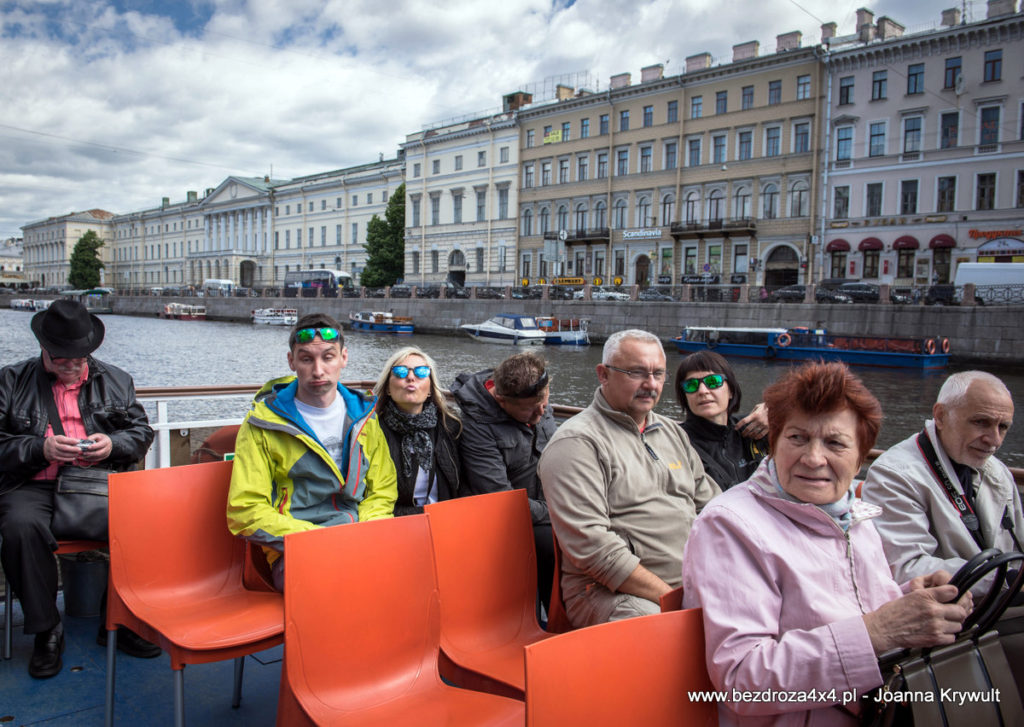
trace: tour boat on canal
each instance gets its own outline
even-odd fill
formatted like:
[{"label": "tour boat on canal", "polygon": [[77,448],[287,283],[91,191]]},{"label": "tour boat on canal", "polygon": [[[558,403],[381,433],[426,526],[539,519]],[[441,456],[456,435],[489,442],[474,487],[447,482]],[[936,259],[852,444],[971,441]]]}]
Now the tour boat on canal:
[{"label": "tour boat on canal", "polygon": [[350,325],[354,331],[411,334],[415,331],[412,317],[395,316],[391,312],[373,311],[360,311],[349,314]]},{"label": "tour boat on canal", "polygon": [[35,310],[34,305],[34,301],[30,299],[12,299],[9,306],[11,310],[17,310],[30,312]]},{"label": "tour boat on canal", "polygon": [[160,317],[168,319],[183,320],[206,320],[206,310],[205,306],[173,302],[164,305],[163,311],[160,313]]},{"label": "tour boat on canal", "polygon": [[561,319],[551,316],[536,317],[537,325],[546,334],[545,345],[589,345],[588,327],[589,321],[585,319]]},{"label": "tour boat on canal", "polygon": [[463,324],[459,327],[475,340],[483,342],[513,345],[537,345],[546,343],[547,334],[539,328],[537,319],[532,316],[504,313],[493,317],[483,323],[469,324]]},{"label": "tour boat on canal", "polygon": [[251,314],[251,319],[254,324],[292,326],[296,324],[298,317],[298,313],[297,309],[289,308],[262,308],[260,309],[254,309]]},{"label": "tour boat on canal", "polygon": [[878,336],[855,336],[829,334],[825,329],[785,328],[685,327],[681,336],[671,339],[681,353],[687,353],[712,349],[725,356],[787,360],[814,360],[839,361],[853,365],[906,368],[925,370],[945,368],[948,364],[950,347],[948,338],[902,338]]}]

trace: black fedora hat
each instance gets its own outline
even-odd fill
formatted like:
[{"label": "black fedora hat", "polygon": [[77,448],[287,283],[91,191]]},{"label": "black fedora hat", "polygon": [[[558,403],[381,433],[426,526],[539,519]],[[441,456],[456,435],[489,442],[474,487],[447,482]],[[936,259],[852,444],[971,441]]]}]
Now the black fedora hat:
[{"label": "black fedora hat", "polygon": [[63,299],[55,301],[45,310],[34,315],[31,321],[31,328],[41,347],[53,357],[60,358],[79,358],[84,357],[96,350],[102,343],[105,331],[104,325],[98,317],[89,313],[83,305],[74,301]]}]

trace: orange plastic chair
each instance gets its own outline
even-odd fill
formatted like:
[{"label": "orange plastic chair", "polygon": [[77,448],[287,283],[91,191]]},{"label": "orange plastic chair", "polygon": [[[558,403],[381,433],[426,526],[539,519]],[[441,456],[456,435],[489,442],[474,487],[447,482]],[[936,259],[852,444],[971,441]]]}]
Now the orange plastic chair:
[{"label": "orange plastic chair", "polygon": [[[5,589],[4,600],[5,606],[3,632],[4,636],[2,653],[3,659],[8,660],[12,658],[13,608],[13,592],[10,584],[5,578]],[[58,549],[54,552],[58,555],[105,549],[108,544],[103,541],[75,540],[58,541]]]},{"label": "orange plastic chair", "polygon": [[[233,462],[228,461],[112,474],[109,480],[110,580],[106,623],[109,632],[123,625],[167,650],[174,675],[175,724],[184,725],[184,665],[235,659],[235,685],[233,707],[239,704],[243,657],[283,642],[283,597],[279,594],[246,590],[242,580],[246,542],[230,534],[224,517]],[[112,632],[107,646],[106,724],[113,725],[116,639]]]},{"label": "orange plastic chair", "polygon": [[191,456],[190,463],[195,464],[216,461],[223,461],[226,454],[235,452],[235,445],[240,425],[227,425],[221,427],[207,437]]},{"label": "orange plastic chair", "polygon": [[661,596],[659,600],[661,613],[682,610],[683,591],[683,587],[679,586]]},{"label": "orange plastic chair", "polygon": [[525,686],[523,646],[551,636],[539,627],[536,616],[537,581],[535,548],[528,499],[525,489],[516,489],[435,503],[424,508],[430,523],[441,601],[441,674],[456,685],[522,699]]},{"label": "orange plastic chair", "polygon": [[510,699],[448,686],[438,677],[440,610],[429,524],[424,514],[365,522],[291,534],[285,537],[285,651],[276,724],[292,726],[308,724],[383,725],[523,725],[524,704]]},{"label": "orange plastic chair", "polygon": [[526,727],[560,727],[570,724],[644,725],[648,727],[695,727],[718,724],[717,706],[712,702],[691,702],[687,691],[713,689],[706,667],[701,609],[690,609],[620,620],[576,630],[526,647]]},{"label": "orange plastic chair", "polygon": [[546,626],[547,632],[554,634],[563,633],[573,630],[573,626],[567,615],[561,595],[560,586],[561,562],[562,555],[556,534],[552,531],[554,542],[554,574],[548,612],[548,620]]}]

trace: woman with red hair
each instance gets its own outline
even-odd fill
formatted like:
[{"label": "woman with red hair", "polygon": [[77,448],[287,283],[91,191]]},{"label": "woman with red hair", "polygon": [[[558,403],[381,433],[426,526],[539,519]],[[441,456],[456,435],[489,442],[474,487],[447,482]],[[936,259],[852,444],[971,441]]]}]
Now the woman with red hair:
[{"label": "woman with red hair", "polygon": [[970,597],[953,604],[957,591],[943,570],[899,586],[891,577],[878,535],[871,521],[881,510],[855,499],[852,483],[879,432],[882,410],[877,400],[843,363],[813,363],[791,371],[763,392],[768,411],[770,455],[750,478],[711,501],[696,520],[686,546],[683,565],[684,608],[703,607],[707,664],[714,686],[731,697],[719,706],[720,725],[856,725],[857,697],[882,684],[877,656],[894,648],[930,646],[952,642],[969,610]]}]

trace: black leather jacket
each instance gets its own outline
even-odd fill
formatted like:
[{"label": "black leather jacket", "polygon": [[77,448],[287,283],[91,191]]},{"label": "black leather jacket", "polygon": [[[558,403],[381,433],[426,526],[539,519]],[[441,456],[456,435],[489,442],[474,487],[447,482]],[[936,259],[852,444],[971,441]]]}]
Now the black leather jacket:
[{"label": "black leather jacket", "polygon": [[732,415],[727,426],[719,425],[691,413],[681,425],[697,452],[704,466],[705,472],[713,478],[723,492],[733,486],[748,479],[754,472],[768,451],[767,439],[754,440],[745,438],[734,429],[738,418]]},{"label": "black leather jacket", "polygon": [[[439,414],[438,423],[434,432],[434,461],[438,501],[448,500],[467,494],[463,487],[458,444],[459,424],[448,420]],[[390,451],[392,459],[396,464],[398,497],[394,507],[394,516],[424,513],[423,507],[414,504],[414,497],[416,473],[410,478],[403,477],[401,470],[400,436],[386,425],[382,417],[379,421]]]},{"label": "black leather jacket", "polygon": [[[45,373],[41,356],[0,368],[0,494],[14,489],[49,465],[43,454],[44,438],[48,422],[47,408],[40,399],[36,371],[42,371],[52,383],[53,376]],[[122,370],[89,357],[87,378],[81,389],[78,402],[86,433],[106,433],[112,441],[111,455],[100,465],[119,471],[127,470],[144,457],[154,437],[145,410],[137,400],[132,377]]]}]

